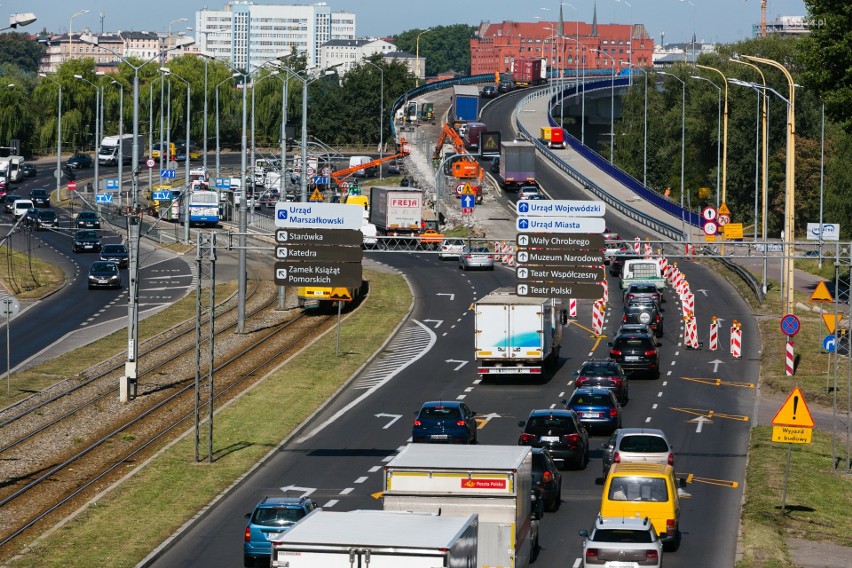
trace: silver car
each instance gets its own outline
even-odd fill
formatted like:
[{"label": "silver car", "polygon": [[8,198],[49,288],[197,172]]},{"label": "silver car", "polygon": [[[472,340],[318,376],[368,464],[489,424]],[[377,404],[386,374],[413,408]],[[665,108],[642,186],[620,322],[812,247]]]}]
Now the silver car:
[{"label": "silver car", "polygon": [[494,270],[494,263],[493,254],[487,246],[481,245],[475,245],[473,246],[465,246],[459,254],[459,268],[463,270],[477,269]]},{"label": "silver car", "polygon": [[663,547],[662,541],[658,538],[656,529],[648,518],[629,517],[621,518],[598,518],[592,531],[580,530],[579,534],[586,539],[583,544],[583,567],[600,566],[639,567],[660,567],[662,563]]},{"label": "silver car", "polygon": [[644,462],[666,464],[674,466],[674,453],[671,444],[662,430],[645,428],[621,428],[614,431],[608,441],[601,446],[603,453],[603,479],[607,477],[610,468],[614,463],[637,462]]}]

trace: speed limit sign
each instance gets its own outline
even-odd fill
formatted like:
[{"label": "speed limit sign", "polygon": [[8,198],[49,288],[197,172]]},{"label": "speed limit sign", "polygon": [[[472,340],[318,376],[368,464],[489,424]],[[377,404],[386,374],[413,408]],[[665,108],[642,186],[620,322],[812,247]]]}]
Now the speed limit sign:
[{"label": "speed limit sign", "polygon": [[146,161],[146,166],[149,168],[153,168],[155,165],[155,160],[151,158],[148,158]]},{"label": "speed limit sign", "polygon": [[723,226],[729,223],[730,223],[730,216],[725,214],[723,214],[718,216],[718,225]]},{"label": "speed limit sign", "polygon": [[345,181],[341,183],[340,186],[342,189],[347,190],[350,188],[350,183]]}]

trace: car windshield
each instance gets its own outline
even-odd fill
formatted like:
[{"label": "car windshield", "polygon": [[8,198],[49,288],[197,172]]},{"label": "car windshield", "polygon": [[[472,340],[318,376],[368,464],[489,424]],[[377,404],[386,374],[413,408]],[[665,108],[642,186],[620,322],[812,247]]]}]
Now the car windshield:
[{"label": "car windshield", "polygon": [[117,271],[117,268],[115,264],[111,262],[97,262],[92,265],[92,272],[109,273],[113,273]]},{"label": "car windshield", "polygon": [[590,393],[592,394],[585,394],[575,395],[571,400],[569,404],[571,405],[592,406],[612,406],[612,399],[609,395]]},{"label": "car windshield", "polygon": [[662,453],[670,451],[665,440],[658,436],[652,436],[638,435],[636,436],[627,436],[622,439],[620,443],[620,450],[624,452],[651,453]]},{"label": "car windshield", "polygon": [[426,407],[421,410],[420,417],[422,419],[456,419],[460,416],[460,412],[458,408],[438,407]]},{"label": "car windshield", "polygon": [[91,219],[96,218],[96,214],[93,212],[83,212],[79,213],[78,218],[83,219]]},{"label": "car windshield", "polygon": [[78,239],[96,239],[98,234],[94,231],[78,231],[76,235]]},{"label": "car windshield", "polygon": [[566,417],[544,416],[538,417],[531,417],[527,424],[526,431],[530,433],[534,433],[551,432],[561,434],[567,434],[576,433],[576,429],[573,420]]},{"label": "car windshield", "polygon": [[103,246],[103,254],[124,254],[127,252],[124,245],[108,245]]},{"label": "car windshield", "polygon": [[39,211],[38,214],[39,218],[46,219],[55,219],[56,217],[56,213],[52,211]]},{"label": "car windshield", "polygon": [[590,540],[597,542],[626,543],[650,543],[654,542],[653,537],[650,531],[646,530],[616,529],[597,529]]},{"label": "car windshield", "polygon": [[647,501],[660,502],[668,500],[668,492],[665,479],[648,477],[631,476],[629,477],[619,477],[614,479],[610,487],[608,497],[611,500],[632,501]]},{"label": "car windshield", "polygon": [[300,508],[284,507],[277,508],[265,507],[256,509],[252,521],[254,524],[274,526],[284,526],[293,524],[301,519],[305,516],[304,510]]},{"label": "car windshield", "polygon": [[618,371],[614,364],[605,362],[601,362],[597,363],[588,363],[583,366],[580,372],[581,375],[605,375],[618,374]]}]

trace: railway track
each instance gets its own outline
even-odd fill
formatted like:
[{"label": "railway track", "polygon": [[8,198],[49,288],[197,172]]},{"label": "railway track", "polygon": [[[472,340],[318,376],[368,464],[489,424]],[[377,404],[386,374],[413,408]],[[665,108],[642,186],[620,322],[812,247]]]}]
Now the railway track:
[{"label": "railway track", "polygon": [[[147,372],[149,377],[157,375],[166,379],[154,385],[150,378],[145,383],[146,389],[131,405],[120,405],[110,395],[93,397],[74,411],[67,411],[68,417],[47,419],[51,426],[32,428],[29,436],[18,436],[18,444],[5,443],[0,451],[2,462],[25,461],[24,471],[14,475],[3,474],[0,496],[0,547],[5,547],[37,525],[48,524],[53,517],[72,510],[106,484],[124,473],[123,466],[143,459],[184,429],[194,415],[195,401],[195,360],[186,355],[196,347],[193,336],[191,347],[180,350],[182,357],[176,357],[170,349],[175,340],[159,343],[160,360],[168,361]],[[216,383],[214,402],[224,401],[240,392],[247,384],[261,377],[330,324],[330,318],[297,316],[291,320],[264,325],[215,361],[214,372]],[[69,447],[57,450],[49,441],[45,451],[45,440],[61,438],[61,430],[75,430],[81,423],[98,432],[82,439],[73,439]],[[201,386],[199,396],[205,401],[210,401],[206,384]],[[259,315],[265,309],[261,307],[252,311]],[[260,304],[267,307],[274,299]]]}]

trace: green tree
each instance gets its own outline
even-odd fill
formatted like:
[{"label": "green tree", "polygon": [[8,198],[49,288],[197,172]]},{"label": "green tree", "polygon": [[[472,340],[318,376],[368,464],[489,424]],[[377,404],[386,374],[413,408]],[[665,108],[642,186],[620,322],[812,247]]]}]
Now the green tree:
[{"label": "green tree", "polygon": [[852,132],[852,4],[847,0],[804,0],[810,16],[810,33],[799,45],[800,57],[804,67],[802,78],[805,87],[816,92],[824,101],[827,115],[848,130]]},{"label": "green tree", "polygon": [[32,73],[36,73],[44,53],[44,46],[40,43],[33,41],[27,33],[11,32],[0,34],[0,65],[7,64],[12,64],[27,72]]},{"label": "green tree", "polygon": [[420,57],[425,58],[426,64],[425,72],[427,76],[432,76],[446,72],[457,72],[463,74],[470,74],[470,39],[475,31],[475,27],[464,24],[456,24],[448,26],[436,26],[423,33],[422,29],[406,30],[390,40],[401,50],[416,56],[417,48],[417,36],[421,34],[419,44]]}]

